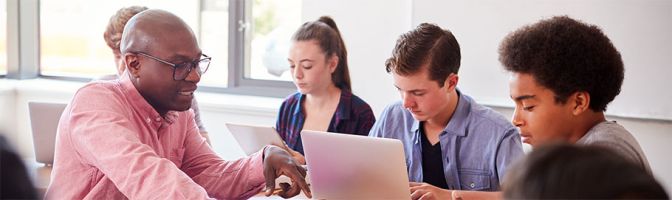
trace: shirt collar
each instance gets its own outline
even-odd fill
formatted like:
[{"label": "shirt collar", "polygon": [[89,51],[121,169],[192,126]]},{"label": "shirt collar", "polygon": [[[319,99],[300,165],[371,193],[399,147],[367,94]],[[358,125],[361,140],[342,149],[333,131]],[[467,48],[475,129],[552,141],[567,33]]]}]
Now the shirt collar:
[{"label": "shirt collar", "polygon": [[350,112],[352,108],[352,94],[349,90],[342,89],[337,109],[335,113],[334,113],[336,118],[340,120],[345,120],[350,119],[351,112]]},{"label": "shirt collar", "polygon": [[[334,114],[338,120],[345,120],[350,119],[351,115],[352,103],[351,98],[352,100],[352,94],[349,90],[343,89],[341,89],[341,93],[338,105],[336,110]],[[301,113],[302,113],[302,102],[304,99],[306,95],[299,92],[297,92],[295,97],[296,97],[298,102],[293,112],[295,116]]]},{"label": "shirt collar", "polygon": [[[462,95],[460,90],[456,89],[458,96],[458,102],[455,110],[450,120],[447,125],[443,130],[444,132],[454,134],[460,136],[466,136],[466,130],[467,118],[469,114],[471,105],[471,100],[464,95]],[[413,133],[417,132],[420,126],[420,121],[414,120],[411,130]]]},{"label": "shirt collar", "polygon": [[299,92],[298,91],[295,95],[295,97],[297,100],[297,106],[295,107],[293,112],[294,116],[297,116],[302,113],[302,102],[305,96],[305,95]]},{"label": "shirt collar", "polygon": [[459,136],[465,136],[467,131],[466,130],[468,123],[468,119],[470,112],[471,104],[471,100],[464,95],[462,95],[459,89],[456,89],[458,96],[459,101],[454,112],[452,117],[447,126],[444,130],[445,132],[452,133]]},{"label": "shirt collar", "polygon": [[144,123],[151,124],[157,129],[162,126],[169,125],[173,123],[177,120],[178,114],[176,111],[168,111],[165,116],[161,116],[146,100],[139,92],[133,84],[130,79],[127,73],[124,73],[118,81],[119,81],[121,89],[125,94],[128,101],[132,104],[131,106],[143,116]]}]

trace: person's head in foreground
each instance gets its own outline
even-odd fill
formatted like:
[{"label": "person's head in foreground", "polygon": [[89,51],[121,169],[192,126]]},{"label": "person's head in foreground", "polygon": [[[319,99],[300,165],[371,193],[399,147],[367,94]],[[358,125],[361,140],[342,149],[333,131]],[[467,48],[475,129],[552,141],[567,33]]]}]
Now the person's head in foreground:
[{"label": "person's head in foreground", "polygon": [[510,97],[515,101],[516,105],[512,121],[515,126],[519,127],[524,142],[534,146],[555,141],[563,141],[573,143],[580,139],[590,128],[601,122],[605,121],[604,112],[611,101],[619,94],[624,77],[624,68],[621,56],[610,40],[597,26],[584,23],[565,16],[561,16],[539,21],[531,25],[525,26],[508,35],[503,41],[499,50],[500,55],[499,59],[507,71],[511,72],[510,85]]},{"label": "person's head in foreground", "polygon": [[640,167],[626,159],[610,149],[598,146],[576,146],[569,144],[558,144],[543,145],[533,150],[524,160],[515,164],[504,180],[503,193],[505,199],[668,199],[668,195],[654,177]]}]

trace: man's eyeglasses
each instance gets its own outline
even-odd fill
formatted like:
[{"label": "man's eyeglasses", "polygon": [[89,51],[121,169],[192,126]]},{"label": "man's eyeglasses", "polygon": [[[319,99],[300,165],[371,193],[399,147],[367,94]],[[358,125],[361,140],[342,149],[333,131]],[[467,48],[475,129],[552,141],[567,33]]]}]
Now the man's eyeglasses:
[{"label": "man's eyeglasses", "polygon": [[197,73],[198,71],[199,76],[206,72],[208,68],[212,58],[202,53],[202,58],[198,60],[176,64],[166,61],[154,56],[141,52],[136,52],[136,54],[142,55],[155,60],[170,66],[173,68],[173,80],[184,80],[194,68],[197,68]]}]

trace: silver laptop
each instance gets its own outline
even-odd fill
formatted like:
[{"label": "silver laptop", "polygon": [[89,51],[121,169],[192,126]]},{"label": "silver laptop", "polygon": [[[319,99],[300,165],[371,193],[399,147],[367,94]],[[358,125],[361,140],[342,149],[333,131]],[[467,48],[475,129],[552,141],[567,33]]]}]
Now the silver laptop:
[{"label": "silver laptop", "polygon": [[49,165],[53,164],[54,156],[54,151],[55,141],[59,120],[67,104],[59,103],[31,102],[28,102],[33,141],[34,150],[37,162]]},{"label": "silver laptop", "polygon": [[301,133],[313,198],[320,199],[410,199],[409,182],[408,178],[403,145],[398,139],[379,138],[305,130]]},{"label": "silver laptop", "polygon": [[271,144],[282,148],[286,148],[283,141],[277,132],[274,127],[261,126],[247,125],[241,124],[225,123],[225,124],[229,131],[236,140],[246,155],[250,155],[260,150],[267,145]]}]

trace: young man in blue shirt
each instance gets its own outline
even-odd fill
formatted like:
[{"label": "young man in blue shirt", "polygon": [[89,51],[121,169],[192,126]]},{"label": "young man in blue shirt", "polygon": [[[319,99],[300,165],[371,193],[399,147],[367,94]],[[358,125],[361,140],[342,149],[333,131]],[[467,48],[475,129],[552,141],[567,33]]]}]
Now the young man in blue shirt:
[{"label": "young man in blue shirt", "polygon": [[401,95],[402,100],[386,107],[368,135],[375,137],[395,138],[401,140],[404,145],[411,187],[430,187],[435,189],[493,191],[500,190],[500,182],[509,164],[523,156],[521,140],[517,129],[500,114],[488,108],[478,104],[471,98],[457,89],[459,65],[461,55],[459,45],[452,33],[432,24],[422,23],[415,29],[400,36],[390,58],[386,62],[386,71],[392,74],[395,86]]}]

